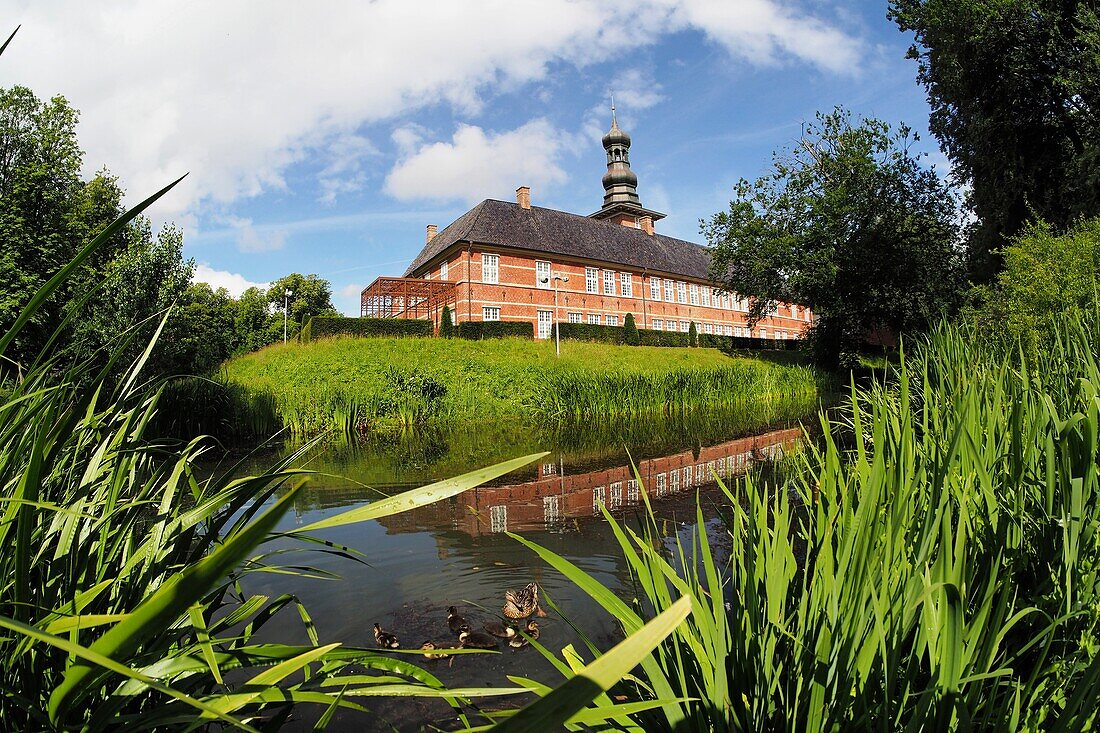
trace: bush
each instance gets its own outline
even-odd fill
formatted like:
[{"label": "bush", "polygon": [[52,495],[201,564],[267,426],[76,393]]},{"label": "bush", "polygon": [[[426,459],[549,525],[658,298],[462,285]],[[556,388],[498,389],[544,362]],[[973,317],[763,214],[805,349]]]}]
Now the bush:
[{"label": "bush", "polygon": [[365,337],[429,337],[433,335],[433,325],[431,321],[423,320],[354,318],[327,316],[316,316],[309,319],[300,334],[300,341],[307,342],[316,339],[343,335]]},{"label": "bush", "polygon": [[458,337],[470,340],[515,337],[533,339],[534,335],[533,323],[526,321],[467,321],[459,324],[457,330]]},{"label": "bush", "polygon": [[629,345],[639,345],[640,339],[637,326],[634,317],[632,313],[627,313],[624,324],[624,342]]},{"label": "bush", "polygon": [[582,323],[559,323],[559,330],[560,338],[578,341],[583,341],[618,344],[624,343],[624,327],[606,326]]},{"label": "bush", "polygon": [[688,345],[693,347],[699,345],[698,330],[694,321],[692,321],[689,328],[688,335]]},{"label": "bush", "polygon": [[442,310],[440,322],[439,335],[442,338],[453,338],[455,329],[450,308],[445,305]]}]

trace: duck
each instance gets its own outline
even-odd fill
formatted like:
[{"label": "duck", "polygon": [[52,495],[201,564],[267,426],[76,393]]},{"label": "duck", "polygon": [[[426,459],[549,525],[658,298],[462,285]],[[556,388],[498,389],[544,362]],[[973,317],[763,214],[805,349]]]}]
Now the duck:
[{"label": "duck", "polygon": [[540,630],[537,622],[532,619],[527,622],[523,631],[527,636],[525,637],[517,633],[514,637],[509,640],[509,646],[515,648],[521,648],[528,645],[531,640],[537,640],[540,635]]},{"label": "duck", "polygon": [[515,636],[517,632],[515,627],[508,623],[494,622],[484,624],[484,630],[494,636],[502,638],[511,638]]},{"label": "duck", "polygon": [[498,646],[498,642],[493,636],[480,632],[465,630],[460,633],[459,637],[462,647],[466,648],[483,649],[496,649]]},{"label": "duck", "polygon": [[505,617],[515,620],[529,618],[533,613],[543,618],[547,614],[540,608],[538,598],[538,585],[530,582],[526,587],[519,591],[505,590],[505,602],[502,612]]},{"label": "duck", "polygon": [[379,623],[374,623],[374,635],[377,645],[381,648],[385,648],[396,649],[400,647],[399,641],[396,635],[383,631]]},{"label": "duck", "polygon": [[424,657],[431,660],[438,659],[444,659],[452,656],[446,651],[455,648],[453,645],[438,643],[430,641],[426,641],[421,645],[420,649],[425,651]]},{"label": "duck", "polygon": [[455,634],[459,635],[464,631],[470,631],[471,627],[465,618],[459,615],[455,606],[450,606],[447,610],[448,614],[447,619],[450,630]]}]

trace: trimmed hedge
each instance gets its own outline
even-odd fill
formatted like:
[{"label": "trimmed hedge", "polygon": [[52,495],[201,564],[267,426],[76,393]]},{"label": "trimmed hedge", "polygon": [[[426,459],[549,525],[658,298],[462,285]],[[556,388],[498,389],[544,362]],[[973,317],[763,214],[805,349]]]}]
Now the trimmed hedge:
[{"label": "trimmed hedge", "polygon": [[300,334],[300,340],[305,343],[315,339],[338,336],[377,337],[432,337],[434,330],[434,324],[427,320],[355,318],[328,316],[317,316],[309,319]]},{"label": "trimmed hedge", "polygon": [[516,337],[534,339],[534,328],[532,323],[528,321],[517,322],[513,321],[466,321],[458,324],[456,333],[459,338],[471,340],[477,340],[497,338]]},{"label": "trimmed hedge", "polygon": [[[697,345],[727,351],[739,349],[752,350],[799,350],[802,344],[801,340],[779,340],[718,335],[701,333],[697,335]],[[562,339],[619,344],[625,343],[625,327],[594,325],[595,324],[560,323],[560,335]],[[691,347],[690,334],[678,331],[663,331],[638,329],[639,345],[665,347]]]}]

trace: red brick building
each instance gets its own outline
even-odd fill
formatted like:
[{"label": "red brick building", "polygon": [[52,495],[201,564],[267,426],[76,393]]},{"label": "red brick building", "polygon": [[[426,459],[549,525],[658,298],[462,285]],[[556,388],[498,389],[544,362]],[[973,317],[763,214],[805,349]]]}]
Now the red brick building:
[{"label": "red brick building", "polygon": [[450,305],[457,321],[527,321],[534,324],[536,338],[550,338],[554,321],[620,326],[631,312],[639,328],[687,332],[693,321],[699,333],[777,339],[802,338],[813,317],[808,308],[784,303],[750,332],[746,322],[748,300],[720,291],[709,278],[710,251],[701,245],[656,233],[654,224],[665,215],[642,206],[637,191],[637,178],[629,166],[630,137],[618,127],[613,111],[612,127],[602,140],[607,156],[603,206],[594,214],[583,216],[532,205],[530,188],[519,187],[515,203],[486,199],[438,233],[434,225],[427,226],[427,243],[402,278],[379,278],[362,292],[361,316],[431,318],[437,322],[443,304]]}]

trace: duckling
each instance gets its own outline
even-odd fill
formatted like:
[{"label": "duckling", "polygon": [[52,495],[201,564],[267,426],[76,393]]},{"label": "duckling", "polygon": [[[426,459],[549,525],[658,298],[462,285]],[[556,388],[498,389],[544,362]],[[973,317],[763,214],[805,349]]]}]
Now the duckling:
[{"label": "duckling", "polygon": [[453,645],[431,642],[433,641],[427,641],[422,644],[420,648],[425,651],[424,657],[431,660],[438,659],[444,659],[452,656],[446,651],[455,648]]},{"label": "duckling", "polygon": [[541,617],[547,614],[539,607],[538,594],[538,587],[536,583],[531,583],[519,591],[505,590],[505,604],[502,610],[504,616],[511,619],[526,619],[534,613]]},{"label": "duckling", "polygon": [[484,624],[484,630],[494,636],[502,638],[511,638],[515,636],[517,632],[515,627],[508,623],[494,622]]},{"label": "duckling", "polygon": [[480,632],[465,630],[459,634],[459,640],[464,648],[487,649],[496,649],[498,645],[497,639],[487,634]]},{"label": "duckling", "polygon": [[396,649],[400,647],[399,641],[396,635],[383,631],[378,623],[374,623],[374,635],[377,645],[382,648],[387,648]]},{"label": "duckling", "polygon": [[528,645],[531,640],[537,640],[540,635],[540,631],[538,623],[532,619],[527,622],[524,631],[529,638],[516,634],[517,635],[509,640],[509,646],[515,648],[521,648]]},{"label": "duckling", "polygon": [[459,615],[455,606],[450,606],[447,610],[448,614],[447,618],[449,627],[454,634],[459,635],[464,631],[470,631],[471,627],[465,618]]}]

